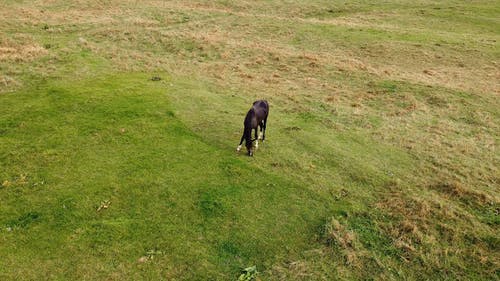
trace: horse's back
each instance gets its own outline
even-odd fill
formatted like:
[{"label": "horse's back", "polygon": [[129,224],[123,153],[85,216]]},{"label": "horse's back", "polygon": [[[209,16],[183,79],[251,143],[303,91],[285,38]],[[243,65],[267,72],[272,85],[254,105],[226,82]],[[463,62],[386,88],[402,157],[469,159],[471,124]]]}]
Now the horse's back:
[{"label": "horse's back", "polygon": [[267,101],[265,100],[258,100],[254,102],[253,105],[254,108],[266,108],[264,109],[268,110],[269,106]]},{"label": "horse's back", "polygon": [[269,106],[267,101],[265,100],[258,100],[253,103],[253,108],[259,121],[265,119],[263,118],[267,117],[269,110]]}]

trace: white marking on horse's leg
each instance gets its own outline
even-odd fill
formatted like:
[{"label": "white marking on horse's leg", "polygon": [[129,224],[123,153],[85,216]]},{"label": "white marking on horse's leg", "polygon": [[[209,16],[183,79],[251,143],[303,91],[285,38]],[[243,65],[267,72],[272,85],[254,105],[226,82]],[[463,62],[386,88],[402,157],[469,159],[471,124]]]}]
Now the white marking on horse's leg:
[{"label": "white marking on horse's leg", "polygon": [[259,134],[258,139],[261,140],[262,140],[263,135],[262,132],[259,132]]},{"label": "white marking on horse's leg", "polygon": [[258,145],[258,140],[256,140],[255,144],[255,148],[259,148],[258,147],[259,143]]},{"label": "white marking on horse's leg", "polygon": [[240,144],[237,148],[237,152],[239,152],[240,151],[242,146]]}]

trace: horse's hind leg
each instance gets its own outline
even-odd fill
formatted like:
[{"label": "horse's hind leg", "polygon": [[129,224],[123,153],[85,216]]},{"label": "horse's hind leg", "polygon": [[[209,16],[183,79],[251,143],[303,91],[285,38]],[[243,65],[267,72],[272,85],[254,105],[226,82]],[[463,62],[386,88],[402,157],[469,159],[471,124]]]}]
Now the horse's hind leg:
[{"label": "horse's hind leg", "polygon": [[264,121],[261,121],[260,125],[259,123],[260,130],[258,139],[262,139],[261,140],[263,139],[263,135]]},{"label": "horse's hind leg", "polygon": [[254,133],[255,137],[255,148],[258,148],[258,125],[255,129],[255,135]]},{"label": "horse's hind leg", "polygon": [[[266,116],[262,123],[264,125],[262,126],[263,128],[262,139],[263,143],[265,139],[265,135],[267,124],[267,116]],[[262,130],[262,128],[260,129]]]}]

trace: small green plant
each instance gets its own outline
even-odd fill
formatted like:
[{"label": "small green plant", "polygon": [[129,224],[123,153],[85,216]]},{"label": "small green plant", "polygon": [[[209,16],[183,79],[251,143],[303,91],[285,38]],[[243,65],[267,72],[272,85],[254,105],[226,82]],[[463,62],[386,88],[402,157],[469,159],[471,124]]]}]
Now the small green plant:
[{"label": "small green plant", "polygon": [[7,225],[9,229],[18,228],[25,228],[29,226],[31,224],[40,220],[40,216],[42,216],[37,212],[28,212],[17,218],[8,222]]},{"label": "small green plant", "polygon": [[258,273],[256,266],[250,266],[252,267],[248,267],[242,270],[242,272],[238,279],[238,281],[245,281],[256,280],[256,277]]}]

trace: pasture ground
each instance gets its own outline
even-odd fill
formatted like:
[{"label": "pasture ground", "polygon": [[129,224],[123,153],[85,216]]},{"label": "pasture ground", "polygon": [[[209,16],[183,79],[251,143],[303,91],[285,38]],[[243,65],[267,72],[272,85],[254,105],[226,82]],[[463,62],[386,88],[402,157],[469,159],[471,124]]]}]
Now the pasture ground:
[{"label": "pasture ground", "polygon": [[[431,279],[494,280],[499,278],[500,157],[498,150],[500,115],[500,6],[497,1],[413,1],[393,0],[375,4],[368,1],[61,1],[6,1],[0,4],[0,280],[141,280],[236,280],[242,268],[256,265],[261,280],[334,280],[338,279],[425,280]],[[267,99],[271,104],[267,140],[251,158],[235,154],[245,112],[257,98]]]}]

